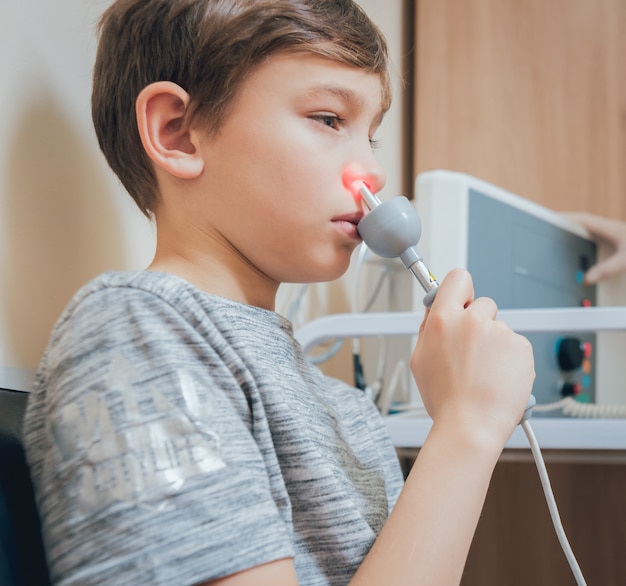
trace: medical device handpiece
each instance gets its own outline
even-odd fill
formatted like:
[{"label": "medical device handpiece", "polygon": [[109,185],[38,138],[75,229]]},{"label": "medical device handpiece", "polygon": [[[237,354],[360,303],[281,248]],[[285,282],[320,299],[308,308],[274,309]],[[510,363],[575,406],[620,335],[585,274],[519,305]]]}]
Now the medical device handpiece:
[{"label": "medical device handpiece", "polygon": [[374,195],[362,181],[356,180],[353,185],[360,195],[370,211],[359,223],[357,227],[360,235],[369,248],[378,255],[387,258],[399,257],[407,268],[412,272],[426,292],[423,302],[426,307],[430,307],[435,297],[439,283],[425,265],[416,247],[421,235],[421,222],[415,210],[407,198],[400,196],[383,203],[378,197]]},{"label": "medical device handpiece", "polygon": [[[380,199],[371,192],[362,180],[356,180],[352,187],[357,190],[370,211],[358,224],[358,230],[360,235],[371,250],[380,256],[387,258],[400,257],[406,267],[410,269],[427,293],[424,299],[424,305],[429,308],[434,300],[439,285],[432,273],[428,270],[416,248],[421,235],[421,222],[415,210],[407,198],[400,196],[383,203]],[[520,423],[527,420],[531,416],[533,407],[536,403],[535,397],[531,395]]]}]

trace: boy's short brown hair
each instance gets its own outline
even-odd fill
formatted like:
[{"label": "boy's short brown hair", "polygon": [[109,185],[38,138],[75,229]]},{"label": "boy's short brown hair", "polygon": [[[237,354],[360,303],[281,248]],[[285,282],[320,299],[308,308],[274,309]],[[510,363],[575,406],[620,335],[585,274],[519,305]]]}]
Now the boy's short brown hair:
[{"label": "boy's short brown hair", "polygon": [[156,205],[157,187],[152,165],[142,146],[137,127],[135,100],[143,88],[156,81],[171,81],[181,86],[190,96],[190,104],[186,113],[186,123],[202,122],[210,133],[216,132],[227,114],[229,105],[246,75],[271,54],[281,51],[299,51],[312,53],[380,75],[383,89],[384,108],[389,106],[390,96],[387,49],[383,35],[353,0],[117,0],[104,13],[99,24],[99,43],[93,76],[92,115],[100,146],[113,170],[146,216],[151,217]]}]

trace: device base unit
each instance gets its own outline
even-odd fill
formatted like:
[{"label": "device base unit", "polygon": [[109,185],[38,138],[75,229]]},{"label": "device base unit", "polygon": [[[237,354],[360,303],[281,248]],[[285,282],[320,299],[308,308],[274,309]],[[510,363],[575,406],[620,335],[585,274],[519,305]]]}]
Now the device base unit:
[{"label": "device base unit", "polygon": [[[433,273],[440,280],[455,267],[466,268],[472,275],[476,297],[485,296],[493,298],[501,309],[513,309],[594,306],[598,303],[596,287],[584,284],[583,274],[597,260],[597,246],[580,226],[551,210],[466,174],[438,170],[421,174],[416,181],[416,207],[423,226],[419,250]],[[597,333],[532,332],[526,334],[534,349],[536,376],[533,392],[539,404],[553,403],[566,396],[573,396],[582,402],[596,402],[598,393],[596,371]],[[415,287],[415,307],[420,308],[423,293]]]}]

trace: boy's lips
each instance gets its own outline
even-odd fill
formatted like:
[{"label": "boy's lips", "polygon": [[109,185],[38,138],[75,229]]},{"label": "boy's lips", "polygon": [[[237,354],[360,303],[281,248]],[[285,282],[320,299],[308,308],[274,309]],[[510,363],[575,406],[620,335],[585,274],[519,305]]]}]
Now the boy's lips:
[{"label": "boy's lips", "polygon": [[332,222],[348,222],[357,225],[365,215],[362,211],[359,211],[332,218]]},{"label": "boy's lips", "polygon": [[353,213],[347,214],[333,218],[332,222],[339,227],[352,239],[361,239],[357,229],[357,225],[364,216],[363,212],[355,212]]}]

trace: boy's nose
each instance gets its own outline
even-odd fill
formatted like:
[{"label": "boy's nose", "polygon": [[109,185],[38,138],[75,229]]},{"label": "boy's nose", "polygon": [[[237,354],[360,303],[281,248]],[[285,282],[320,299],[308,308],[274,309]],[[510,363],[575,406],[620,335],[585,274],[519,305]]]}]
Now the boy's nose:
[{"label": "boy's nose", "polygon": [[342,176],[343,184],[348,190],[352,191],[352,184],[357,180],[363,181],[373,193],[376,193],[384,187],[386,180],[385,172],[378,162],[374,160],[369,164],[354,162],[349,163],[344,169]]}]

